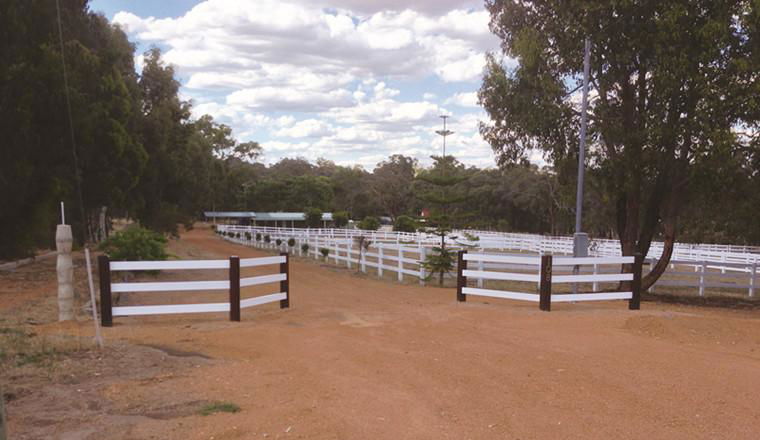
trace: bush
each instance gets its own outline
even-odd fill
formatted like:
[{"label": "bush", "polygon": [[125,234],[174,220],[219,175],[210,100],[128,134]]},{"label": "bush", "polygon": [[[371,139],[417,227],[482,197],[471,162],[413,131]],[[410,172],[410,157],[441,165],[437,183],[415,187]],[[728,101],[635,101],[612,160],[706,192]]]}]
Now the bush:
[{"label": "bush", "polygon": [[168,258],[165,248],[167,240],[162,234],[137,226],[133,226],[113,235],[99,244],[98,249],[102,251],[108,255],[110,259],[117,261],[165,260]]},{"label": "bush", "polygon": [[296,240],[293,238],[289,238],[287,242],[288,246],[292,248],[293,247],[296,245]]},{"label": "bush", "polygon": [[311,228],[319,228],[322,224],[322,217],[323,213],[320,209],[316,208],[306,208],[304,212],[305,214],[305,221],[307,226]]},{"label": "bush", "polygon": [[266,234],[265,236],[264,234],[264,239],[265,243],[269,243],[271,242],[271,238],[270,235]]},{"label": "bush", "polygon": [[417,228],[417,222],[412,218],[408,216],[404,215],[397,217],[394,223],[393,230],[399,232],[407,232],[411,233],[416,232]]},{"label": "bush", "polygon": [[260,233],[256,233],[255,236],[256,241],[261,241],[262,237],[262,234]]},{"label": "bush", "polygon": [[366,230],[370,230],[374,231],[378,230],[381,224],[378,218],[369,216],[363,219],[357,226],[359,229]]},{"label": "bush", "polygon": [[245,232],[245,237],[247,241],[250,241],[251,239],[251,233],[249,232]]},{"label": "bush", "polygon": [[348,223],[349,219],[349,214],[345,211],[338,211],[333,214],[333,221],[336,228],[341,228],[345,227]]},{"label": "bush", "polygon": [[301,246],[301,249],[303,253],[307,253],[308,254],[310,247],[307,243],[303,243]]},{"label": "bush", "polygon": [[282,244],[282,240],[278,238],[278,239],[275,240],[276,245],[279,246]]},{"label": "bush", "polygon": [[329,254],[329,249],[327,248],[320,248],[319,250],[323,257],[327,258]]}]

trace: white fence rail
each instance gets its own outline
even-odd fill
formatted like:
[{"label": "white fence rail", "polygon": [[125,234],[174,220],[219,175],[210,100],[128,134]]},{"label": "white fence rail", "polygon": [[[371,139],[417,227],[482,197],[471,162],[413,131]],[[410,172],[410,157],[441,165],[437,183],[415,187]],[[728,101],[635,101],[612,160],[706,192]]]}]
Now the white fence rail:
[{"label": "white fence rail", "polygon": [[[341,229],[280,228],[225,225],[217,225],[218,231],[230,234],[226,239],[249,246],[282,251],[323,260],[349,267],[358,267],[366,273],[376,270],[381,277],[387,272],[394,272],[399,282],[411,277],[424,283],[428,275],[419,263],[424,260],[433,246],[438,245],[440,238],[431,234]],[[754,297],[758,286],[758,268],[760,255],[753,253],[760,249],[746,246],[697,245],[677,244],[674,253],[685,258],[673,258],[667,271],[655,286],[680,286],[697,288],[701,296],[708,289],[746,290],[748,296]],[[458,231],[459,239],[447,241],[453,249],[465,249],[489,254],[498,253],[500,258],[473,262],[479,270],[500,270],[519,263],[513,258],[536,258],[547,253],[554,254],[554,266],[575,265],[560,254],[572,254],[572,239],[568,237],[545,237],[528,234],[512,234],[478,231]],[[594,291],[606,279],[603,273],[610,270],[603,267],[598,258],[604,258],[605,264],[621,264],[627,257],[621,257],[619,243],[613,240],[594,240],[595,246],[591,251],[592,256],[578,262],[581,271],[601,276],[594,282]],[[365,252],[360,252],[355,241],[361,235],[372,244]],[[649,263],[660,256],[651,254],[663,251],[660,244],[654,243],[647,259]],[[540,256],[514,255],[503,255],[509,251],[536,253]],[[716,271],[726,275],[726,283],[716,279]],[[465,232],[471,236],[479,235],[479,240],[464,240]],[[477,278],[478,288],[483,288],[486,278]],[[327,248],[328,258],[324,259],[318,250]],[[305,253],[301,247],[306,243],[310,248]],[[291,238],[295,241],[292,249],[287,243]],[[263,241],[269,235],[270,242]],[[281,245],[275,244],[279,238]]]},{"label": "white fence rail", "polygon": [[[274,257],[240,259],[234,255],[227,260],[159,261],[119,261],[111,262],[107,256],[99,256],[101,318],[103,326],[112,326],[114,316],[127,316],[196,313],[219,312],[229,312],[231,321],[240,321],[240,309],[244,308],[279,301],[281,309],[289,307],[289,259],[287,253]],[[112,306],[112,293],[133,292],[211,291],[215,290],[227,290],[229,294],[227,302],[191,304],[146,305],[136,306]],[[194,270],[208,270],[211,269],[228,269],[228,279],[207,281],[137,282],[112,283],[111,272],[120,271]],[[280,292],[241,300],[241,287],[272,283],[280,283]],[[264,265],[279,265],[279,273],[241,278],[240,267],[251,267]]]},{"label": "white fence rail", "polygon": [[[605,257],[583,258],[564,257],[554,258],[550,255],[544,255],[540,257],[521,257],[478,253],[472,254],[461,250],[458,255],[457,292],[457,301],[465,302],[468,295],[473,295],[534,302],[538,302],[540,310],[550,311],[552,302],[565,302],[611,300],[629,300],[629,309],[639,309],[640,299],[642,257]],[[520,291],[513,285],[500,289],[467,286],[470,279],[476,279],[479,283],[483,280],[492,280],[528,283],[538,283],[537,293]],[[595,269],[601,265],[615,265],[618,269],[622,263],[630,266],[632,273],[592,274],[580,274],[578,267],[586,265],[593,265]],[[583,283],[593,283],[592,292],[552,293],[552,284],[571,283],[577,287]],[[483,263],[509,263],[505,271],[472,270],[467,268],[470,262]],[[617,283],[621,281],[630,281],[631,291],[597,291],[598,283]],[[564,267],[574,270],[573,275],[555,274],[552,267]]]}]

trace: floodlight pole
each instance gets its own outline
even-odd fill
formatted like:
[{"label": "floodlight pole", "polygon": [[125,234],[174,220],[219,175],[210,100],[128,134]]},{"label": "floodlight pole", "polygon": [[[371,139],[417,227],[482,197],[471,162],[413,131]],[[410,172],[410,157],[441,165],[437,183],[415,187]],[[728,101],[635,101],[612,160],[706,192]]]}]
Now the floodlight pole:
[{"label": "floodlight pole", "polygon": [[446,121],[449,116],[447,115],[439,115],[441,116],[439,117],[443,119],[443,130],[438,130],[435,132],[443,137],[443,156],[445,159],[446,153],[446,137],[454,133],[454,132],[446,129]]},{"label": "floodlight pole", "polygon": [[581,124],[579,144],[578,177],[577,185],[576,206],[575,231],[574,238],[574,256],[579,257],[588,256],[588,235],[582,232],[582,212],[584,192],[585,149],[586,151],[587,121],[588,93],[589,89],[590,59],[590,52],[591,44],[588,38],[585,40],[584,61],[584,71],[582,101],[581,116]]}]

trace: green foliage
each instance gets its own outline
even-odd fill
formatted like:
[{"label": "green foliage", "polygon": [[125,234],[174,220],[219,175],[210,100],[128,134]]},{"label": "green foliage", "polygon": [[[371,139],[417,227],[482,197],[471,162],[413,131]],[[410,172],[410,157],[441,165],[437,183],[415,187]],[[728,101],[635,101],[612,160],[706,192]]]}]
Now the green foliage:
[{"label": "green foliage", "polygon": [[322,220],[323,212],[319,208],[309,207],[311,208],[306,208],[304,212],[306,225],[311,228],[319,228],[322,224]]},{"label": "green foliage", "polygon": [[301,246],[301,251],[304,253],[308,254],[310,247],[308,243],[303,243]]},{"label": "green foliage", "polygon": [[327,258],[329,254],[329,250],[330,249],[322,247],[324,248],[320,248],[319,250],[321,254],[324,258]]},{"label": "green foliage", "polygon": [[375,231],[379,229],[381,224],[379,218],[375,217],[367,216],[357,224],[358,229]]},{"label": "green foliage", "polygon": [[215,403],[208,404],[202,407],[198,412],[201,416],[208,416],[212,414],[221,412],[232,413],[236,413],[241,410],[239,406],[233,403],[229,402],[213,402]]},{"label": "green foliage", "polygon": [[453,227],[462,225],[464,220],[469,214],[462,209],[461,205],[468,200],[467,189],[464,184],[470,177],[466,172],[466,168],[452,156],[433,156],[434,164],[433,169],[418,174],[417,197],[429,206],[429,214],[425,220],[434,233],[440,237],[440,246],[433,248],[432,252],[427,255],[426,261],[421,263],[429,272],[428,277],[438,273],[439,279],[439,285],[443,287],[444,275],[450,271],[453,258],[450,251],[446,247],[446,239]]},{"label": "green foliage", "polygon": [[262,234],[260,233],[256,233],[255,236],[256,241],[261,241],[262,239]]},{"label": "green foliage", "polygon": [[[660,236],[665,243],[664,260],[643,281],[643,289],[652,284],[666,266],[684,212],[695,198],[705,204],[697,212],[717,211],[706,200],[725,198],[725,186],[712,184],[711,174],[720,174],[720,169],[733,170],[727,174],[757,188],[758,156],[750,152],[758,147],[758,136],[742,134],[747,126],[756,129],[760,123],[760,101],[745,98],[760,93],[757,22],[758,2],[727,0],[704,2],[614,2],[578,1],[515,2],[488,0],[486,6],[491,15],[490,29],[501,39],[502,55],[488,54],[484,77],[478,96],[491,121],[480,125],[481,136],[491,145],[502,168],[521,164],[538,148],[551,161],[560,181],[570,188],[575,186],[580,120],[574,98],[581,77],[584,39],[588,38],[592,46],[590,63],[594,96],[589,103],[587,174],[595,208],[583,212],[602,212],[606,233],[620,238],[623,255],[647,254],[652,240]],[[733,198],[728,213],[742,213],[757,200]],[[504,56],[516,60],[516,65],[507,67],[503,62]],[[697,214],[701,225],[710,228],[710,221]],[[748,191],[748,198],[754,199],[757,191]]]},{"label": "green foliage", "polygon": [[111,260],[120,261],[165,260],[169,257],[165,250],[167,240],[163,235],[145,228],[137,226],[131,226],[124,230],[113,235],[99,244],[98,249],[107,254]]},{"label": "green foliage", "polygon": [[248,241],[250,241],[252,236],[250,232],[245,232],[245,239]]},{"label": "green foliage", "polygon": [[397,217],[394,223],[393,230],[399,232],[407,232],[411,233],[416,232],[417,228],[417,222],[412,218],[408,216],[402,215]]},{"label": "green foliage", "polygon": [[[426,271],[426,280],[430,281],[437,273],[442,280],[442,276],[450,273],[454,270],[456,262],[456,253],[445,247],[433,247],[432,252],[427,255],[426,260],[419,263]],[[442,281],[440,285],[442,286]]]},{"label": "green foliage", "polygon": [[287,242],[288,246],[292,248],[293,247],[296,245],[296,241],[293,237],[289,238]]},{"label": "green foliage", "polygon": [[380,205],[386,214],[394,218],[413,211],[415,200],[413,190],[413,185],[418,164],[417,159],[397,154],[391,156],[385,161],[379,163],[373,172],[371,185],[373,197]]},{"label": "green foliage", "polygon": [[333,222],[335,227],[338,228],[343,228],[348,224],[349,220],[349,216],[347,212],[345,211],[339,211],[333,213]]},{"label": "green foliage", "polygon": [[283,239],[277,238],[275,241],[276,245],[279,246],[281,245],[283,241],[281,240]]},{"label": "green foliage", "polygon": [[265,234],[267,235],[264,235],[264,241],[265,243],[269,243],[271,242],[271,238],[269,234]]}]

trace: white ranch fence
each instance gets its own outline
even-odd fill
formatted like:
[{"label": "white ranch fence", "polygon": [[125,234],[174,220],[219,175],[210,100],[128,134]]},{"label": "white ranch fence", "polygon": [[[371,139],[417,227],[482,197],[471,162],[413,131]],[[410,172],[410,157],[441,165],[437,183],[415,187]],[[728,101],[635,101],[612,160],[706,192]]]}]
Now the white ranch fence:
[{"label": "white ranch fence", "polygon": [[[550,255],[536,256],[524,256],[472,253],[465,251],[459,251],[458,256],[457,291],[457,301],[466,301],[467,295],[473,295],[539,303],[540,310],[551,311],[551,302],[569,302],[611,300],[629,300],[629,310],[640,309],[641,271],[643,258],[639,256],[635,257],[554,257]],[[596,266],[605,265],[628,265],[632,270],[628,273],[580,274],[577,267],[590,265]],[[552,291],[553,284],[574,284],[576,289],[584,283],[593,283],[592,290],[587,292],[560,293]],[[467,284],[470,279],[509,282],[508,287],[485,289],[481,287],[471,287]],[[481,269],[473,270],[468,268],[469,262],[486,263],[496,263],[506,268],[500,271],[486,270]],[[598,290],[599,283],[612,283],[616,285],[622,281],[629,282],[630,290],[624,291]],[[526,293],[525,283],[538,283],[538,289]],[[556,273],[557,270],[571,273]]]},{"label": "white ranch fence", "polygon": [[[104,255],[98,258],[100,286],[101,320],[103,326],[112,326],[114,316],[127,316],[219,312],[229,312],[231,321],[240,321],[240,309],[280,301],[280,308],[288,308],[290,304],[289,283],[289,258],[286,253],[279,256],[241,259],[235,255],[226,260],[143,261],[110,261],[109,257]],[[208,291],[221,291],[228,291],[228,301],[211,303],[128,306],[112,306],[112,293],[133,292]],[[208,281],[136,282],[126,282],[112,283],[111,273],[121,271],[199,270],[210,270],[213,269],[228,269],[228,279]],[[271,294],[241,299],[241,287],[273,283],[280,283],[279,292]],[[239,269],[266,265],[279,265],[278,273],[241,278]]]},{"label": "white ranch fence", "polygon": [[[309,244],[308,256],[323,259],[318,249],[327,249],[329,256],[326,261],[351,267],[358,264],[365,273],[367,268],[376,269],[380,277],[387,271],[395,272],[399,281],[412,276],[424,284],[427,274],[419,262],[424,261],[433,246],[438,245],[440,238],[432,234],[385,231],[366,231],[354,229],[338,229],[280,228],[255,226],[217,225],[217,230],[230,235],[223,238],[253,247],[291,252],[304,256],[301,245]],[[760,261],[760,248],[745,246],[676,243],[669,268],[655,286],[677,286],[697,288],[700,295],[704,295],[706,289],[720,289],[739,292],[744,290],[749,297],[754,297],[758,286],[758,268]],[[469,230],[453,232],[458,238],[446,240],[451,249],[503,254],[510,252],[562,255],[572,255],[572,238]],[[613,240],[593,239],[589,255],[596,257],[619,257],[621,253],[619,242]],[[654,242],[645,261],[651,268],[662,252],[662,243]],[[581,272],[598,274],[606,270],[601,264],[580,267]],[[368,250],[360,252],[355,239],[361,236],[371,243]],[[287,243],[292,237],[296,245],[290,248]],[[270,236],[270,243],[263,240],[264,236]],[[478,265],[494,264],[482,261]],[[281,245],[275,244],[279,238]],[[482,286],[483,280],[477,282]]]}]

